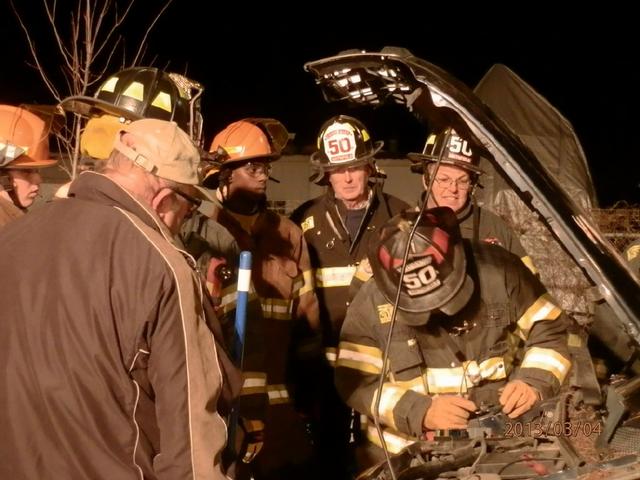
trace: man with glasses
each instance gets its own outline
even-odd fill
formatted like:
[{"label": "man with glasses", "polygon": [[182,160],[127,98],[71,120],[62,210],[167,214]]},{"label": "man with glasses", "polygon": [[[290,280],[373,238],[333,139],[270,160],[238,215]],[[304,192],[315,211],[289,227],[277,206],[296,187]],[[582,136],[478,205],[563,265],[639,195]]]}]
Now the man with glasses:
[{"label": "man with glasses", "polygon": [[[313,473],[309,468],[311,445],[300,416],[294,408],[292,395],[287,380],[292,333],[298,324],[304,323],[312,330],[319,329],[318,306],[312,283],[307,245],[299,228],[288,219],[267,208],[267,188],[272,162],[278,159],[288,140],[288,132],[278,120],[264,118],[248,118],[230,124],[215,136],[209,150],[221,165],[219,170],[210,170],[202,185],[209,188],[215,188],[214,203],[206,221],[193,222],[197,234],[211,245],[215,245],[214,231],[209,228],[212,222],[218,222],[230,232],[241,249],[252,252],[252,280],[255,294],[261,305],[262,318],[248,318],[245,352],[245,361],[262,345],[264,349],[263,363],[258,366],[243,365],[244,385],[240,399],[266,392],[269,400],[264,427],[264,445],[261,452],[250,465],[251,475],[259,479],[311,478]],[[235,285],[231,282],[221,291],[219,308],[225,312],[235,307]],[[254,429],[258,422],[248,422]]]},{"label": "man with glasses", "polygon": [[216,340],[221,334],[214,318],[206,314],[207,305],[201,293],[201,283],[193,261],[173,236],[196,201],[200,155],[190,138],[173,122],[144,118],[122,126],[103,172],[85,172],[72,182],[68,197],[48,204],[0,229],[0,241],[8,255],[0,255],[2,321],[0,325],[0,361],[2,365],[3,405],[0,414],[3,435],[0,445],[0,478],[120,478],[225,479],[220,462],[228,431],[217,409],[224,391],[240,380]]},{"label": "man with glasses", "polygon": [[437,134],[429,135],[422,154],[414,153],[407,154],[413,163],[412,168],[413,172],[422,174],[422,180],[425,191],[431,182],[431,189],[427,205],[430,208],[446,206],[454,210],[458,219],[462,236],[475,241],[481,241],[499,245],[518,256],[533,273],[538,273],[532,261],[511,229],[501,218],[489,211],[475,204],[473,193],[483,172],[479,167],[480,156],[474,146],[450,127]]}]

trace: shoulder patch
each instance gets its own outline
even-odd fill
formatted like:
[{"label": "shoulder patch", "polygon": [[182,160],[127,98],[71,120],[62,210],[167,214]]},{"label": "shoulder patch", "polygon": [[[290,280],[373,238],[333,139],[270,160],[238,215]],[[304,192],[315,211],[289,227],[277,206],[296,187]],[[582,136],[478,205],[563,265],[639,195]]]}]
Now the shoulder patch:
[{"label": "shoulder patch", "polygon": [[640,255],[640,245],[633,245],[628,249],[626,253],[627,259],[629,261],[631,261]]},{"label": "shoulder patch", "polygon": [[387,323],[391,321],[391,319],[393,308],[391,304],[390,303],[386,303],[386,304],[379,305],[376,307],[378,312],[379,319],[381,324]]},{"label": "shoulder patch", "polygon": [[308,230],[314,228],[314,218],[313,216],[309,216],[302,222],[300,226],[302,230],[303,234],[304,233]]}]

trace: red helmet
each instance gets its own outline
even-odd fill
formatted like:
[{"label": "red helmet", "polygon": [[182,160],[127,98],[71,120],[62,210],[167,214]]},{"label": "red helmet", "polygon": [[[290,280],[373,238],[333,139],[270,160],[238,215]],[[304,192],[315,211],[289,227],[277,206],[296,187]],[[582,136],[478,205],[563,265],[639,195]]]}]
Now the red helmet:
[{"label": "red helmet", "polygon": [[[417,211],[405,211],[391,218],[381,229],[378,241],[372,242],[369,247],[368,256],[377,285],[386,299],[392,304],[395,300],[398,283],[402,284],[398,309],[413,313],[426,313],[437,309],[448,315],[453,315],[467,304],[474,290],[473,280],[467,275],[466,267],[467,263],[464,248],[455,213],[448,206],[426,210],[419,219]],[[415,223],[419,222],[412,240],[406,267],[402,279],[400,274],[409,234]],[[429,319],[428,315],[415,316],[411,315],[404,319],[413,324],[424,324]]]},{"label": "red helmet", "polygon": [[0,105],[0,168],[23,169],[28,169],[48,167],[54,165],[57,161],[50,158],[49,149],[49,140],[50,124],[41,117],[22,107],[6,105]]},{"label": "red helmet", "polygon": [[472,148],[469,141],[461,137],[452,128],[448,128],[438,134],[431,134],[427,139],[422,153],[409,153],[408,156],[414,164],[411,166],[413,172],[422,173],[426,162],[437,162],[441,156],[441,164],[452,165],[467,170],[472,173],[478,175],[484,172],[479,168],[480,156],[476,147]]}]

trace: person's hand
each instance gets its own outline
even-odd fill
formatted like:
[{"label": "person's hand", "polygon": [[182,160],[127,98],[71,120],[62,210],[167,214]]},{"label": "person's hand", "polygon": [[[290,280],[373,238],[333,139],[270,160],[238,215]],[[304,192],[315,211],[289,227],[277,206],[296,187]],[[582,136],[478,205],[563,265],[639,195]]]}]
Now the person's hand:
[{"label": "person's hand", "polygon": [[264,441],[264,423],[260,420],[241,419],[241,426],[237,429],[236,450],[243,463],[251,463],[262,449]]},{"label": "person's hand", "polygon": [[460,396],[454,395],[441,395],[433,397],[431,405],[427,410],[423,422],[423,426],[427,429],[431,430],[450,429],[457,429],[466,428],[468,419],[471,413],[477,410],[475,403]]},{"label": "person's hand", "polygon": [[540,393],[533,387],[520,380],[513,380],[505,386],[499,399],[499,401],[502,406],[502,411],[511,418],[516,418],[530,410],[536,402],[540,400]]}]

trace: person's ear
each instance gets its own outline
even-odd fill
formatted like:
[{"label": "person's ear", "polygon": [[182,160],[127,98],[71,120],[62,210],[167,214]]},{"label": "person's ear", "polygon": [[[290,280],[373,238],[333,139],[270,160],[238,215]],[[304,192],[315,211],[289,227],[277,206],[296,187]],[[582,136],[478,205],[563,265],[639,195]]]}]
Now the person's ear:
[{"label": "person's ear", "polygon": [[135,140],[132,134],[128,132],[123,132],[120,137],[120,141],[126,146],[132,148],[135,143]]},{"label": "person's ear", "polygon": [[152,200],[151,206],[161,219],[169,212],[173,211],[173,206],[174,198],[172,192],[169,188],[161,188],[156,194]]}]

